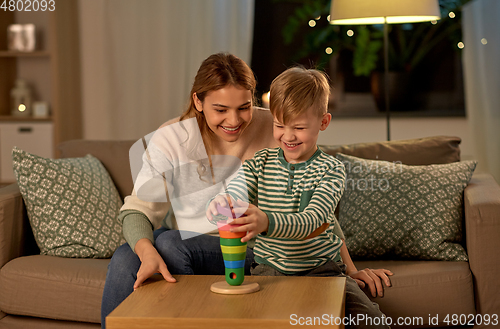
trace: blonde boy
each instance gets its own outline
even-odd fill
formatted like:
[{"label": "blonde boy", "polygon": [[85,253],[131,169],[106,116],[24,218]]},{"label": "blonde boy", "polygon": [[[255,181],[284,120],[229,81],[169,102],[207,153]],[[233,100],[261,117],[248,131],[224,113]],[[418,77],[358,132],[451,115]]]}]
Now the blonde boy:
[{"label": "blonde boy", "polygon": [[[320,150],[316,144],[319,133],[328,127],[332,116],[327,111],[330,87],[326,76],[320,71],[294,67],[285,71],[274,80],[271,86],[270,106],[274,119],[273,136],[279,148],[264,149],[256,153],[254,157],[243,164],[244,174],[231,181],[226,192],[234,199],[237,206],[246,208],[245,217],[237,219],[238,224],[247,224],[233,230],[249,232],[241,241],[249,241],[252,237],[257,237],[254,249],[255,261],[287,275],[302,273],[319,267],[330,261],[341,261],[340,252],[342,241],[334,231],[338,225],[333,213],[344,189],[345,174],[343,164],[338,160]],[[217,213],[216,208],[217,203],[226,206],[225,197],[217,196],[209,206],[207,213],[209,220]],[[258,194],[258,207],[251,205]]]},{"label": "blonde boy", "polygon": [[[248,232],[241,242],[257,237],[254,249],[255,261],[251,270],[252,275],[345,276],[346,267],[342,262],[341,255],[349,257],[342,240],[343,236],[334,215],[334,211],[344,190],[345,172],[343,163],[320,150],[316,144],[319,133],[328,127],[332,116],[327,112],[330,89],[327,77],[320,71],[294,66],[281,74],[271,83],[270,98],[270,109],[274,117],[273,136],[279,147],[272,149],[264,149],[256,153],[254,157],[243,164],[244,174],[240,175],[229,184],[227,191],[235,208],[235,213],[245,213],[246,216],[235,219],[233,223],[245,225],[233,229],[234,232]],[[378,305],[370,301],[354,279],[347,277],[346,292],[346,312],[350,319],[383,318]],[[226,196],[219,195],[208,205],[207,216],[210,221],[217,214],[216,205],[227,206]],[[388,328],[384,325],[373,326],[364,321],[350,321],[351,328]],[[258,207],[252,204],[258,195]]]}]

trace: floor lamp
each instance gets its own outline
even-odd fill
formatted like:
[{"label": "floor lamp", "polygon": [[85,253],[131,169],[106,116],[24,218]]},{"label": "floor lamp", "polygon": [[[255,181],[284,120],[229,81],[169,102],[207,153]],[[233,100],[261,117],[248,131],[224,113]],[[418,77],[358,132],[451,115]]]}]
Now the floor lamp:
[{"label": "floor lamp", "polygon": [[336,0],[332,0],[330,14],[330,24],[335,25],[363,25],[384,24],[384,62],[385,108],[387,128],[387,140],[390,141],[390,110],[388,81],[388,24],[409,23],[422,22],[436,20],[440,20],[440,13],[438,0]]}]

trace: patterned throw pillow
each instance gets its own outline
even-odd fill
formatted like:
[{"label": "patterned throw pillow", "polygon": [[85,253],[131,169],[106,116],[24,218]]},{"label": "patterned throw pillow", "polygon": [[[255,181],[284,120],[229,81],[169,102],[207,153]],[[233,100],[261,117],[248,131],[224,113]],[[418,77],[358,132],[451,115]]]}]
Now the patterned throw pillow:
[{"label": "patterned throw pillow", "polygon": [[114,184],[106,170],[97,158],[90,155],[80,158],[52,159],[43,158],[14,148],[12,152],[14,171],[18,184],[26,206],[29,219],[33,233],[41,254],[65,257],[92,258],[110,258],[116,248],[124,242],[121,231],[121,226],[117,218],[122,202]]},{"label": "patterned throw pillow", "polygon": [[351,255],[355,259],[409,259],[466,261],[468,257],[462,245],[462,224],[463,192],[471,178],[476,165],[476,161],[466,161],[447,164],[420,166],[410,166],[399,163],[363,159],[338,153],[337,158],[344,163],[346,170],[346,185],[344,194],[340,202],[339,222],[346,237],[346,243]]}]

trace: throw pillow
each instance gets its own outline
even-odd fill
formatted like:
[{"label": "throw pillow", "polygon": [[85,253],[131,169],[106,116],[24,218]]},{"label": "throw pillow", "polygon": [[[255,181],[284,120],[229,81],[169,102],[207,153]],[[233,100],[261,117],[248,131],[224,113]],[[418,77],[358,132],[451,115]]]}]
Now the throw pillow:
[{"label": "throw pillow", "polygon": [[337,158],[344,163],[346,170],[345,192],[340,202],[339,222],[346,238],[346,243],[351,255],[355,259],[411,259],[467,261],[467,255],[462,244],[462,224],[463,192],[471,178],[476,165],[476,161],[467,161],[444,164],[421,166],[410,166],[399,163],[364,159],[338,153]]},{"label": "throw pillow", "polygon": [[90,155],[80,158],[50,159],[40,157],[15,148],[12,150],[14,172],[27,209],[28,216],[34,236],[41,254],[65,257],[98,258],[110,258],[116,248],[124,242],[121,231],[121,225],[117,219],[122,202],[114,185],[106,170],[97,158]]}]

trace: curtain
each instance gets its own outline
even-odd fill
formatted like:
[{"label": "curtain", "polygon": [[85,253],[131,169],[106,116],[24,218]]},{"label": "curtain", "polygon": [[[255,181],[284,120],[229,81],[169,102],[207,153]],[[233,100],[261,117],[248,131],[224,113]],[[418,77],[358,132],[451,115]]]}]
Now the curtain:
[{"label": "curtain", "polygon": [[193,80],[202,61],[212,53],[227,51],[250,63],[253,28],[254,0],[79,0],[80,38],[82,57],[82,86],[84,139],[137,139],[155,130],[164,122],[180,115],[187,105]]},{"label": "curtain", "polygon": [[500,182],[500,95],[499,91],[500,81],[500,66],[499,62],[500,56],[500,0],[477,0],[468,3],[463,9],[463,38],[465,46],[463,59],[466,97],[466,109],[471,127],[476,155],[478,162],[478,169],[489,172]]}]

